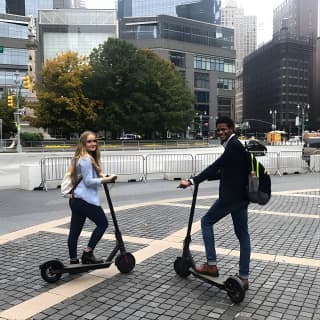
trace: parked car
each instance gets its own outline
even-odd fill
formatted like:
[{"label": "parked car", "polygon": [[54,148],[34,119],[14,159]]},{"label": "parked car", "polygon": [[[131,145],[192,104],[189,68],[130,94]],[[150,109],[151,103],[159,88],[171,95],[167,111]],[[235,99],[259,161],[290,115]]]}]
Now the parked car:
[{"label": "parked car", "polygon": [[252,139],[248,140],[240,140],[247,148],[250,152],[252,152],[257,156],[263,156],[267,153],[267,149],[265,145],[259,141],[257,140]]},{"label": "parked car", "polygon": [[119,138],[121,139],[119,140],[140,140],[141,138],[141,136],[136,134],[125,134]]}]

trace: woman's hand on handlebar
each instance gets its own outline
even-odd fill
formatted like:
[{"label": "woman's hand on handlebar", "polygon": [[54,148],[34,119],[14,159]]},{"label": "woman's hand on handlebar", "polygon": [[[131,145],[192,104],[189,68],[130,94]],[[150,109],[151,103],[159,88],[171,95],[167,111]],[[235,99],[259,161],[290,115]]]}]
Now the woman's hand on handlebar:
[{"label": "woman's hand on handlebar", "polygon": [[188,180],[184,179],[183,181],[182,179],[177,187],[178,188],[182,188],[184,189],[190,186],[191,186],[191,182]]},{"label": "woman's hand on handlebar", "polygon": [[114,181],[118,178],[117,177],[116,175],[112,175],[108,176],[105,176],[101,178],[101,182],[102,184],[107,183],[111,183],[116,182]]}]

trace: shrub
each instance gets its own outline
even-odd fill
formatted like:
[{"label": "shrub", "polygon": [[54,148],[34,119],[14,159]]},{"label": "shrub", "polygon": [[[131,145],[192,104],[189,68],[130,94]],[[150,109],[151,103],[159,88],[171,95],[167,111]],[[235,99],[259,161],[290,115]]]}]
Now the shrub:
[{"label": "shrub", "polygon": [[42,141],[43,139],[44,138],[42,133],[36,133],[22,132],[20,135],[21,140],[24,141]]}]

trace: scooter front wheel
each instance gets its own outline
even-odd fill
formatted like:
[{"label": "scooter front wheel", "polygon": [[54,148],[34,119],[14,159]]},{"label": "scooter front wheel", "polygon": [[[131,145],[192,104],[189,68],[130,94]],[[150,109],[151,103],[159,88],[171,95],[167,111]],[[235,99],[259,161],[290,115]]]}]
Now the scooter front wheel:
[{"label": "scooter front wheel", "polygon": [[128,273],[132,271],[134,269],[135,265],[135,259],[133,255],[131,253],[127,252],[126,253],[118,255],[115,260],[115,264],[120,272],[123,273]]},{"label": "scooter front wheel", "polygon": [[191,273],[189,269],[190,266],[189,265],[187,261],[182,257],[177,257],[174,263],[174,269],[177,274],[181,277],[185,278],[188,277]]},{"label": "scooter front wheel", "polygon": [[230,276],[225,282],[225,287],[229,297],[230,297],[231,301],[237,304],[243,301],[243,300],[245,296],[245,291],[243,287],[243,285],[241,281],[238,277],[234,276]]},{"label": "scooter front wheel", "polygon": [[54,283],[58,281],[61,278],[63,266],[62,262],[61,262],[57,260],[53,260],[46,262],[40,266],[41,274],[42,279],[49,283]]}]

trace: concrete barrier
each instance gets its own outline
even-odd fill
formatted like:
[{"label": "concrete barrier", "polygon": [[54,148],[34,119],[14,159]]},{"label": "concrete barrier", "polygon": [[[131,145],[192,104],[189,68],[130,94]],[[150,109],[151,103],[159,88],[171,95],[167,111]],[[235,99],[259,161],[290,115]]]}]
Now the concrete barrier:
[{"label": "concrete barrier", "polygon": [[24,190],[33,190],[39,186],[41,182],[41,169],[40,164],[23,164],[21,165],[20,166],[20,188]]}]

